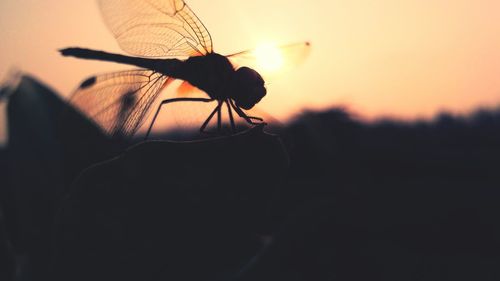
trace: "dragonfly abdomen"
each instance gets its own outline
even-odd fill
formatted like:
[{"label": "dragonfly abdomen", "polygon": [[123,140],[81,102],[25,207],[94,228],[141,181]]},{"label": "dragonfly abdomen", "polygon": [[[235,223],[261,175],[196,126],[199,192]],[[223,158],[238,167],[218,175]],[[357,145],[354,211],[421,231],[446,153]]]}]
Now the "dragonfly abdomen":
[{"label": "dragonfly abdomen", "polygon": [[[173,70],[183,61],[176,59],[158,59],[144,58],[128,56],[101,51],[83,48],[68,48],[60,50],[60,51],[63,56],[70,56],[82,59],[99,60],[103,61],[116,62],[116,63],[132,65],[142,68],[153,70],[159,72],[168,76],[172,76]],[[178,76],[173,78],[179,78]]]}]

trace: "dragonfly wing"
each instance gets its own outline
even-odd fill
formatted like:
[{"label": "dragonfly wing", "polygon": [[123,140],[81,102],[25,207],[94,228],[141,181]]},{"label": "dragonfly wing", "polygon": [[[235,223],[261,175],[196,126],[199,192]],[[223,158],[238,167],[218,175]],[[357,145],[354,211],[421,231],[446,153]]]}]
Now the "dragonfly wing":
[{"label": "dragonfly wing", "polygon": [[[283,75],[287,72],[295,68],[302,63],[303,63],[310,53],[311,47],[309,42],[302,42],[274,47],[271,51],[273,52],[272,56],[279,56],[277,57],[268,57],[269,54],[262,54],[262,50],[254,49],[232,54],[227,56],[235,68],[243,67],[243,66],[252,68],[261,74],[266,82],[267,83]],[[279,67],[273,68],[266,67],[266,63],[270,60],[279,60]]]},{"label": "dragonfly wing", "polygon": [[169,77],[150,70],[131,70],[91,77],[84,81],[71,98],[71,103],[79,110],[89,117],[101,127],[109,135],[125,137],[131,137],[140,127],[150,112],[151,106],[169,80]]},{"label": "dragonfly wing", "polygon": [[131,54],[146,57],[171,57],[200,56],[212,52],[212,42],[210,34],[202,23],[184,1],[180,0],[99,0],[98,2],[105,21],[117,40],[122,49]]}]

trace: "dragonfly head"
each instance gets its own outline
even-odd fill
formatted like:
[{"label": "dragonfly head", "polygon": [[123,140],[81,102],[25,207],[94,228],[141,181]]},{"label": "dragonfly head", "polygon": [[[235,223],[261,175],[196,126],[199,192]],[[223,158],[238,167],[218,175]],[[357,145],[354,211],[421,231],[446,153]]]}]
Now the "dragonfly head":
[{"label": "dragonfly head", "polygon": [[256,71],[250,68],[246,67],[241,67],[235,71],[232,86],[232,96],[237,106],[238,106],[246,110],[250,109],[256,105],[266,94],[266,89],[264,85],[264,80],[260,74]]}]

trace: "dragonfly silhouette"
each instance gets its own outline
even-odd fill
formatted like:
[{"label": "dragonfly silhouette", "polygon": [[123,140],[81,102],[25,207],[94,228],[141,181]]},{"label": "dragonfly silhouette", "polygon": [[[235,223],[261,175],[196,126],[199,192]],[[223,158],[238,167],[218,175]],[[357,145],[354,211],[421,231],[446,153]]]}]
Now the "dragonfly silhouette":
[{"label": "dragonfly silhouette", "polygon": [[[252,51],[240,52],[226,57],[214,52],[211,36],[203,24],[183,0],[98,0],[105,21],[123,50],[135,56],[128,56],[81,48],[68,48],[60,50],[62,55],[86,59],[101,60],[132,65],[143,68],[91,77],[83,81],[70,100],[80,110],[101,126],[107,133],[117,136],[133,136],[149,114],[152,106],[162,90],[175,79],[183,80],[205,92],[208,97],[177,97],[164,100],[160,103],[146,134],[147,138],[162,107],[167,104],[178,102],[218,102],[215,107],[200,127],[200,132],[205,132],[206,127],[217,114],[217,132],[221,133],[222,111],[226,105],[232,132],[236,130],[234,112],[249,124],[254,125],[264,123],[262,118],[247,115],[245,111],[254,107],[266,94],[265,82],[261,75],[251,67],[256,63]],[[301,55],[308,49],[309,43],[305,42],[280,47]]]}]

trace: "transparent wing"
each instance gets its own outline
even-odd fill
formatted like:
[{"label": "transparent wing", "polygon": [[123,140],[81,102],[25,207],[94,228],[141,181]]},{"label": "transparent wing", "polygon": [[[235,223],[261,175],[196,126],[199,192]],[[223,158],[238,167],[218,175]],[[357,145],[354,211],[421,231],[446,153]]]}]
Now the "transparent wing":
[{"label": "transparent wing", "polygon": [[309,42],[301,42],[297,43],[279,46],[267,45],[258,48],[237,53],[227,56],[235,68],[243,67],[244,66],[252,68],[261,74],[266,82],[267,83],[283,75],[287,72],[295,68],[302,63],[308,56],[312,47]]},{"label": "transparent wing", "polygon": [[84,81],[71,98],[71,102],[75,107],[93,120],[109,135],[125,137],[131,137],[137,130],[150,112],[151,107],[161,90],[167,83],[169,79],[168,77],[156,72],[148,70],[130,70],[121,72],[106,74],[100,76],[92,77]]},{"label": "transparent wing", "polygon": [[105,21],[123,50],[134,55],[148,57],[171,57],[200,56],[212,52],[212,42],[210,34],[200,20],[182,0],[99,0],[98,2]]}]

